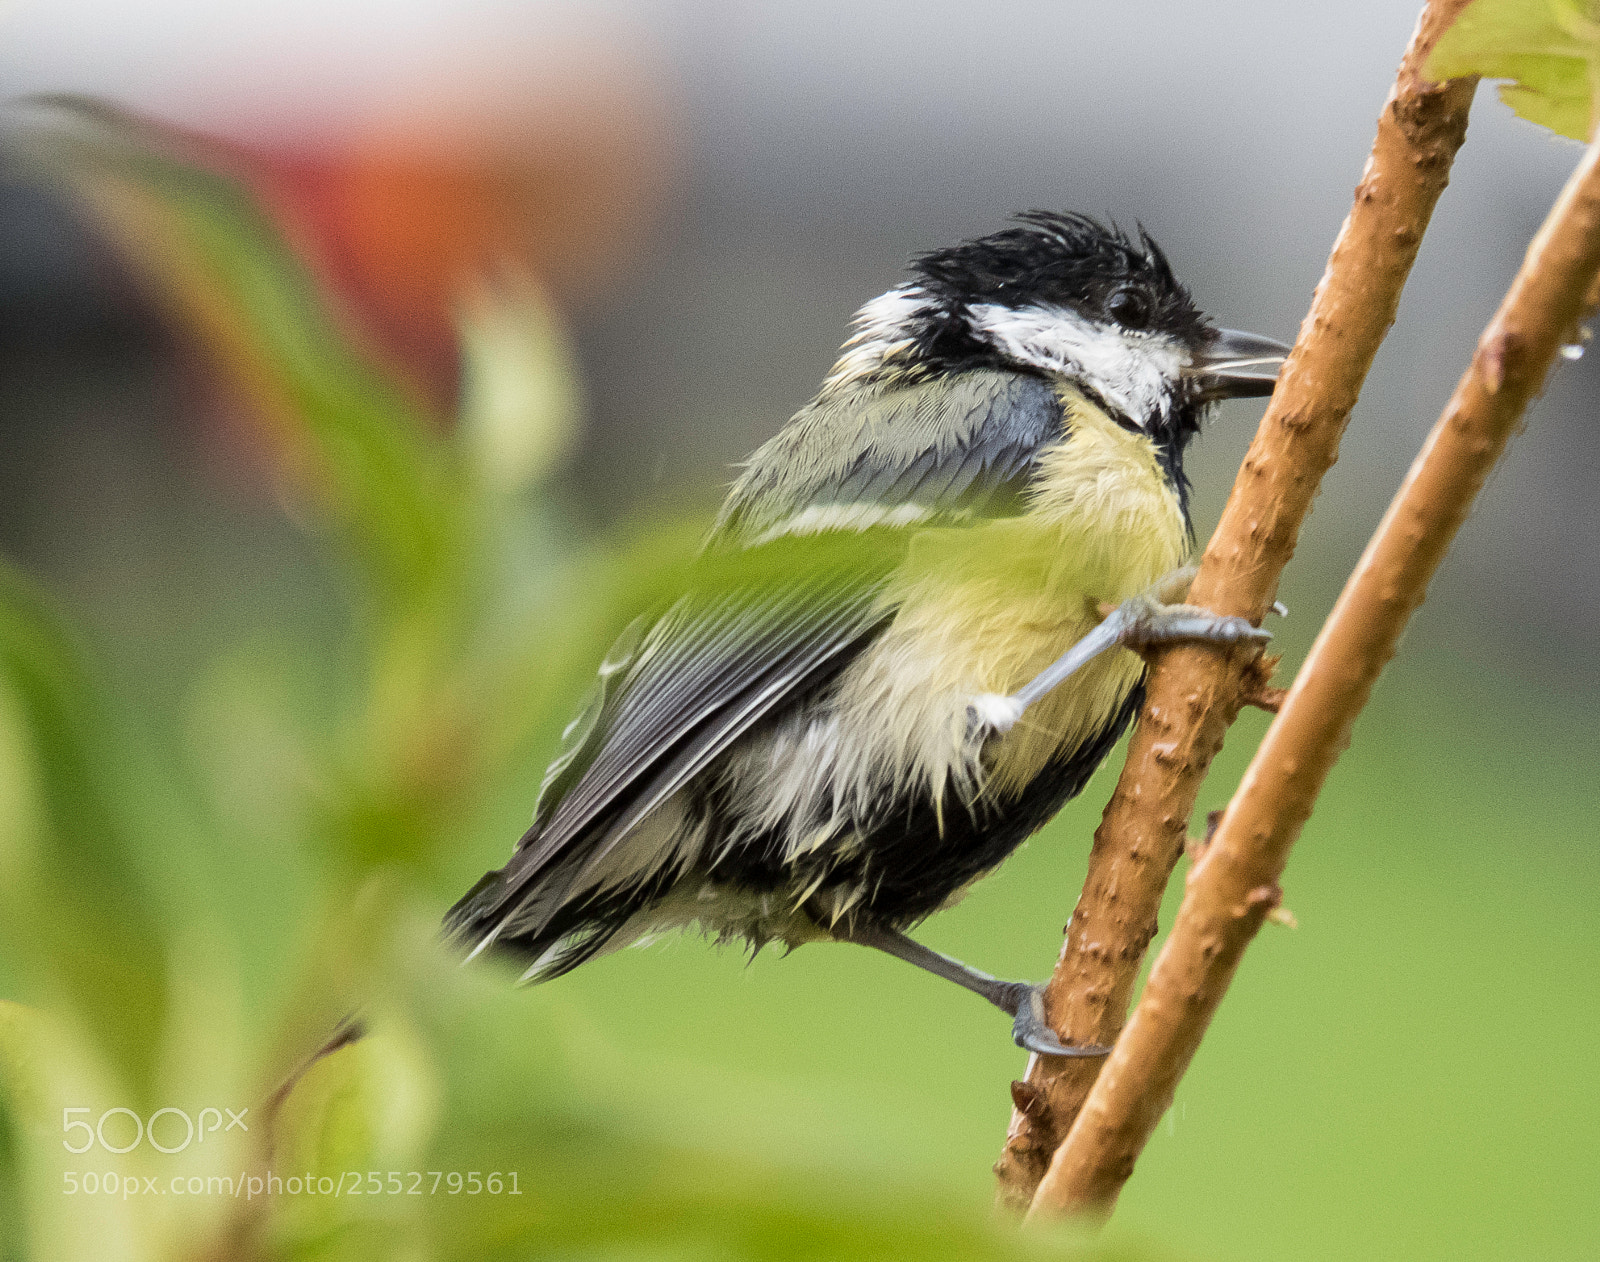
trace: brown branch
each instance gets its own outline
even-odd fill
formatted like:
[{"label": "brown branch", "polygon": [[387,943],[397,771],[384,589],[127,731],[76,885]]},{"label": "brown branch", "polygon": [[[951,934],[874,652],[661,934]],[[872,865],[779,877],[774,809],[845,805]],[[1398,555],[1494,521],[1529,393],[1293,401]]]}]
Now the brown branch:
[{"label": "brown branch", "polygon": [[1289,851],[1376,680],[1487,476],[1517,428],[1524,408],[1540,388],[1560,346],[1574,337],[1588,297],[1600,297],[1600,148],[1593,144],[1539,232],[1500,308],[1480,339],[1475,356],[1405,480],[1308,656],[1202,860],[1192,872],[1177,920],[1134,1014],[1035,1196],[1033,1212],[1108,1211],[1185,1071],[1248,943],[1279,899],[1278,883]]},{"label": "brown branch", "polygon": [[[1379,122],[1373,149],[1308,314],[1189,595],[1193,603],[1259,620],[1269,605],[1323,475],[1336,459],[1340,437],[1375,353],[1394,318],[1404,283],[1464,132],[1474,81],[1433,84],[1420,74],[1432,46],[1467,0],[1432,0],[1424,9]],[[1181,853],[1201,781],[1246,696],[1256,652],[1179,646],[1162,652],[1149,677],[1147,697],[1121,779],[1096,833],[1087,877],[1045,998],[1052,1025],[1067,1042],[1109,1044],[1117,1041],[1168,879]],[[1067,1134],[1104,1061],[1034,1057],[1026,1081],[1031,1108],[1014,1110],[1004,1150],[995,1168],[1001,1201],[1019,1210],[1028,1205],[1060,1139]]]}]

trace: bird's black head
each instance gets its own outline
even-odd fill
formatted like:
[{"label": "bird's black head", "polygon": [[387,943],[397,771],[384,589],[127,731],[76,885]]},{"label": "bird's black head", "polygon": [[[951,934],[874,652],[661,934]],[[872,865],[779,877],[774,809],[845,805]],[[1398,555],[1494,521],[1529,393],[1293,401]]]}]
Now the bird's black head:
[{"label": "bird's black head", "polygon": [[956,356],[976,353],[987,339],[970,313],[974,307],[1009,311],[1046,310],[1072,311],[1083,319],[1131,333],[1158,335],[1183,346],[1203,347],[1212,336],[1211,329],[1175,276],[1163,252],[1141,227],[1137,239],[1084,215],[1030,210],[1016,217],[1017,225],[988,236],[924,254],[913,261],[912,269],[926,292],[939,300],[952,319],[929,334],[949,340],[948,351]]},{"label": "bird's black head", "polygon": [[1150,436],[1174,467],[1209,402],[1221,397],[1269,393],[1276,365],[1286,348],[1274,342],[1215,329],[1176,278],[1163,252],[1141,227],[1136,237],[1084,215],[1030,210],[1000,232],[919,256],[912,263],[913,280],[869,303],[858,316],[857,330],[829,383],[882,377],[922,378],[984,366],[1066,379],[1105,408],[1119,423]]}]

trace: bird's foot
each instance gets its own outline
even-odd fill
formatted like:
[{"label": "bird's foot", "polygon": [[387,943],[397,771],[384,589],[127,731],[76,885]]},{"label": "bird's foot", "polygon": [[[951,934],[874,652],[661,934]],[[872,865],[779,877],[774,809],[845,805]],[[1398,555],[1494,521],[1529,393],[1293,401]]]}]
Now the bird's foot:
[{"label": "bird's foot", "polygon": [[[1153,645],[1189,640],[1228,645],[1247,643],[1265,644],[1272,634],[1241,617],[1221,615],[1205,608],[1184,603],[1199,569],[1196,565],[1187,565],[1170,572],[1145,591],[1115,606],[1102,605],[1105,620],[1100,629],[1121,646],[1137,649]],[[1273,612],[1288,613],[1282,606],[1274,601]]]},{"label": "bird's foot", "polygon": [[1043,998],[1044,984],[1011,983],[1005,1002],[999,1005],[1014,1016],[1013,1038],[1017,1045],[1029,1051],[1049,1055],[1079,1058],[1101,1057],[1109,1054],[1111,1048],[1097,1045],[1070,1045],[1062,1043],[1046,1021]]},{"label": "bird's foot", "polygon": [[1207,609],[1179,602],[1186,596],[1195,572],[1193,567],[1184,567],[1163,578],[1146,591],[1106,610],[1104,620],[1050,666],[1012,695],[981,693],[971,698],[968,709],[968,732],[981,736],[1004,734],[1014,727],[1029,707],[1102,652],[1119,645],[1136,650],[1157,644],[1184,641],[1199,641],[1224,645],[1265,644],[1272,634],[1241,617],[1221,615]]},{"label": "bird's foot", "polygon": [[1199,641],[1224,645],[1248,643],[1266,644],[1273,635],[1242,617],[1217,614],[1201,607],[1181,603],[1163,604],[1146,593],[1123,601],[1106,621],[1115,623],[1114,632],[1116,643],[1132,649],[1180,641]]},{"label": "bird's foot", "polygon": [[974,992],[1013,1018],[1013,1038],[1018,1045],[1030,1051],[1050,1055],[1072,1057],[1092,1057],[1108,1055],[1109,1048],[1090,1045],[1074,1046],[1063,1044],[1047,1022],[1043,1000],[1044,986],[1025,982],[1003,981],[926,947],[899,930],[863,917],[836,922],[830,934],[835,940],[849,941],[877,949]]}]

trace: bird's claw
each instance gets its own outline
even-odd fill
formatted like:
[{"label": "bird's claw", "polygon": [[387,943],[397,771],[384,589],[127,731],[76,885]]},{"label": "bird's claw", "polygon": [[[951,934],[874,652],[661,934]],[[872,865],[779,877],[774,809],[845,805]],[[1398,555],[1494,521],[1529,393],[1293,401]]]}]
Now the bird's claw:
[{"label": "bird's claw", "polygon": [[1111,1048],[1095,1045],[1070,1045],[1062,1043],[1046,1021],[1043,999],[1044,986],[1017,982],[1013,1029],[1013,1038],[1017,1045],[1032,1052],[1049,1055],[1078,1058],[1102,1057],[1109,1054]]},{"label": "bird's claw", "polygon": [[1117,632],[1117,642],[1129,647],[1139,647],[1182,640],[1195,640],[1226,645],[1249,643],[1264,644],[1272,640],[1272,633],[1253,624],[1243,617],[1217,614],[1201,607],[1182,604],[1161,604],[1143,597],[1135,597],[1120,608],[1125,623]]},{"label": "bird's claw", "polygon": [[1186,592],[1194,573],[1188,568],[1174,572],[1143,593],[1130,598],[1110,610],[1099,625],[1076,642],[1065,654],[1013,694],[981,693],[970,698],[967,710],[967,737],[979,740],[1009,732],[1030,706],[1098,655],[1119,645],[1137,652],[1152,645],[1188,640],[1226,645],[1265,644],[1272,634],[1241,617],[1224,615],[1193,605],[1168,602]]}]

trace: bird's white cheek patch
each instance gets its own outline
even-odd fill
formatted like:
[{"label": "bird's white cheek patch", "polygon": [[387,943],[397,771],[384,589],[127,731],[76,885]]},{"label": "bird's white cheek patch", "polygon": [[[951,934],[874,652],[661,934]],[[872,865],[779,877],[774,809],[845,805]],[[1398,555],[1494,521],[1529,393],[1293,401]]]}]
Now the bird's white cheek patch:
[{"label": "bird's white cheek patch", "polygon": [[1019,310],[989,303],[970,307],[971,322],[1007,356],[1049,372],[1079,377],[1125,416],[1139,424],[1169,412],[1174,392],[1188,354],[1170,339],[1158,334],[1133,333],[1093,321],[1064,308],[1032,307]]}]

